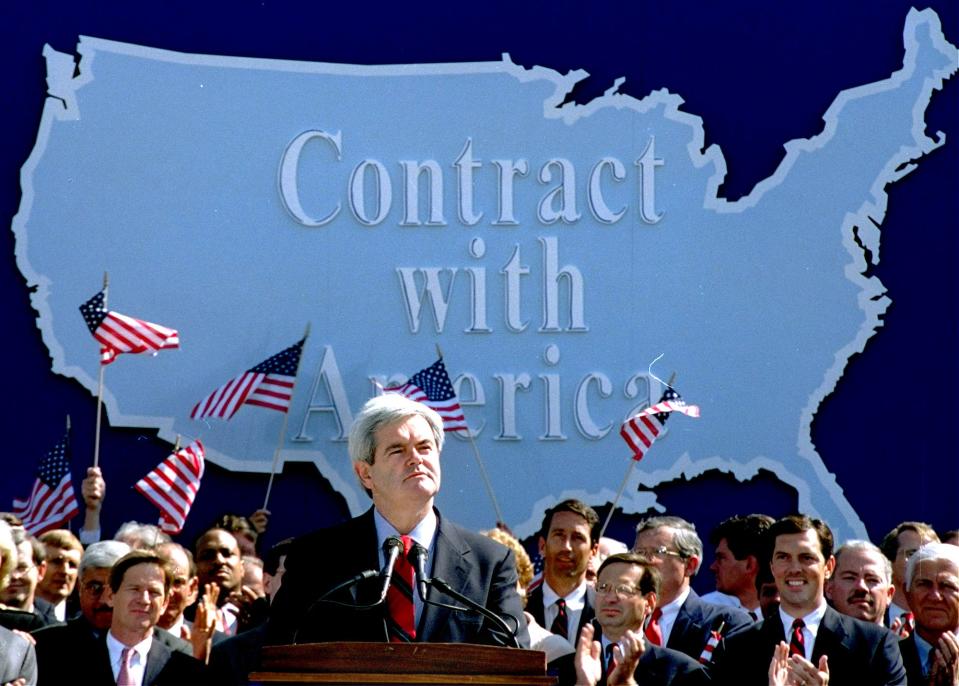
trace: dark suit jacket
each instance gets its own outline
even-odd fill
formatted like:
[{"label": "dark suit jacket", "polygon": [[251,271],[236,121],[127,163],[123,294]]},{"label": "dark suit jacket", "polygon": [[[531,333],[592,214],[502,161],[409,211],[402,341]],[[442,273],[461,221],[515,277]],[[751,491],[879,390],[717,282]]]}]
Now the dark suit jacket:
[{"label": "dark suit jacket", "polygon": [[[643,686],[705,686],[710,683],[709,675],[704,666],[688,656],[675,650],[653,645],[647,642],[645,650],[633,675],[637,683]],[[575,676],[575,655],[567,655],[557,660],[551,675],[557,676],[559,686],[574,686],[576,681]],[[593,621],[594,631],[594,640],[602,643],[602,629],[597,621]],[[604,659],[604,667],[602,676],[598,686],[605,686],[607,677]]]},{"label": "dark suit jacket", "polygon": [[690,590],[686,600],[681,607],[665,647],[684,653],[697,661],[708,641],[715,622],[720,618],[724,621],[723,636],[729,636],[752,625],[754,620],[745,612],[734,608],[717,605],[703,601],[694,590]]},{"label": "dark suit jacket", "polygon": [[5,684],[22,677],[26,680],[27,686],[35,686],[37,682],[37,666],[35,650],[28,640],[3,627],[0,627],[0,683]]},{"label": "dark suit jacket", "polygon": [[[907,682],[896,636],[885,628],[840,614],[831,608],[827,608],[818,632],[811,660],[816,665],[822,655],[828,656],[830,684],[849,684],[857,686],[888,685],[905,686]],[[718,683],[738,686],[763,685],[768,684],[768,668],[776,645],[785,640],[782,622],[778,614],[726,638],[718,648],[715,660],[714,680]]]},{"label": "dark suit jacket", "polygon": [[[295,541],[287,557],[281,586],[271,607],[266,641],[271,644],[292,644],[295,634],[297,643],[336,641],[386,641],[385,603],[367,611],[316,600],[326,591],[362,571],[379,568],[376,532],[372,508],[364,514],[340,525],[308,534]],[[514,557],[510,550],[484,536],[470,532],[438,516],[437,531],[432,553],[432,576],[443,579],[456,590],[519,627],[518,636],[521,646],[528,647],[529,639],[519,595]],[[471,612],[461,612],[426,604],[417,627],[417,641],[496,644],[490,625],[483,617]],[[381,584],[377,577],[348,589],[344,589],[329,598],[346,604],[367,603],[378,598]],[[429,600],[459,605],[431,586],[427,596]]]},{"label": "dark suit jacket", "polygon": [[266,623],[252,629],[227,638],[213,646],[210,658],[210,684],[218,686],[239,686],[247,684],[249,673],[258,669],[260,664],[260,651],[266,639]]},{"label": "dark suit jacket", "polygon": [[[92,625],[81,616],[70,620],[66,623],[42,628],[33,633],[35,639],[39,679],[40,686],[58,686],[69,683],[76,683],[78,678],[78,670],[83,670],[93,663],[100,650],[101,642],[103,653],[107,654],[105,644],[105,632],[95,632]],[[166,650],[183,654],[192,660],[192,646],[181,639],[161,629],[154,628],[154,645],[163,645]],[[104,658],[111,680],[112,676],[108,658]],[[88,683],[84,677],[83,684]]]},{"label": "dark suit jacket", "polygon": [[[544,592],[543,588],[546,582],[544,580],[542,584],[529,593],[527,599],[526,611],[530,613],[541,626],[548,630],[551,628],[545,624]],[[568,638],[570,642],[575,644],[578,640],[579,634],[583,627],[595,618],[595,610],[591,593],[587,592],[585,599],[585,604],[580,616],[580,620],[574,632],[571,632]]]},{"label": "dark suit jacket", "polygon": [[911,686],[927,686],[928,679],[924,676],[914,632],[906,638],[900,639],[899,646],[907,676],[907,683]]},{"label": "dark suit jacket", "polygon": [[34,602],[34,613],[41,618],[45,626],[49,626],[62,623],[56,616],[54,606],[53,604],[39,597],[35,597]]},{"label": "dark suit jacket", "polygon": [[[209,681],[205,665],[192,657],[172,649],[155,635],[147,657],[142,686],[207,686]],[[105,635],[98,640],[95,648],[86,659],[83,671],[83,682],[85,686],[114,686],[116,682],[113,676]]]}]

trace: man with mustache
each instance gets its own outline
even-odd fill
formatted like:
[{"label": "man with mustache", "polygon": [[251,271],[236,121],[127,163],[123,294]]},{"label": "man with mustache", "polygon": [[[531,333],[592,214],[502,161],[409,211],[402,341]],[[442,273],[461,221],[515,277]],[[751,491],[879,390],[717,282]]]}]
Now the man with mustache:
[{"label": "man with mustache", "polygon": [[[510,644],[513,639],[485,617],[436,605],[453,601],[432,584],[421,598],[416,571],[407,562],[414,543],[428,551],[423,573],[428,578],[441,578],[455,590],[504,619],[521,646],[528,647],[529,640],[518,590],[513,552],[493,540],[464,529],[445,519],[433,505],[441,483],[440,456],[444,439],[443,420],[434,410],[401,395],[392,392],[369,400],[357,416],[350,431],[349,452],[357,478],[374,503],[371,510],[340,525],[303,536],[293,543],[286,558],[284,580],[272,604],[268,630],[269,643],[332,641],[450,642],[455,643]],[[394,565],[392,580],[384,602],[377,604],[383,583],[378,575],[333,592],[333,588],[365,571],[382,569],[386,558],[383,542],[397,536],[402,552]]]},{"label": "man with mustache", "polygon": [[895,591],[891,581],[892,565],[877,546],[868,541],[860,540],[852,540],[847,542],[835,552],[836,566],[832,576],[827,582],[825,592],[827,598],[838,612],[852,617],[883,626],[887,608]]}]

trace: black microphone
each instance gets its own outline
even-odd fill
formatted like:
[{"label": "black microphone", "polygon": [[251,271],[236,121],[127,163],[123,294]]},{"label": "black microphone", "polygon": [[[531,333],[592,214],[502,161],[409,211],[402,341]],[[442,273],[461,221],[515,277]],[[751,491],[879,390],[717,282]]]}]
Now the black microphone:
[{"label": "black microphone", "polygon": [[398,536],[390,536],[383,542],[383,551],[385,559],[384,565],[381,571],[382,585],[380,597],[377,604],[382,603],[385,599],[390,585],[395,563],[404,550],[404,543]]},{"label": "black microphone", "polygon": [[304,624],[311,614],[319,604],[326,603],[358,609],[364,609],[363,606],[328,599],[329,597],[339,591],[357,584],[366,580],[377,576],[378,572],[374,570],[365,570],[330,588],[310,604],[305,612],[296,625],[291,642],[296,645],[299,633]]},{"label": "black microphone", "polygon": [[485,617],[497,628],[501,631],[513,647],[518,648],[519,644],[516,636],[519,626],[518,620],[510,615],[505,615],[517,622],[517,629],[510,628],[504,619],[470,598],[458,592],[442,579],[434,576],[428,582],[443,593],[467,606],[467,608]]},{"label": "black microphone", "polygon": [[416,576],[418,593],[421,600],[426,603],[427,585],[429,581],[425,571],[426,563],[428,552],[426,548],[414,541],[409,552],[408,560],[413,567]]}]

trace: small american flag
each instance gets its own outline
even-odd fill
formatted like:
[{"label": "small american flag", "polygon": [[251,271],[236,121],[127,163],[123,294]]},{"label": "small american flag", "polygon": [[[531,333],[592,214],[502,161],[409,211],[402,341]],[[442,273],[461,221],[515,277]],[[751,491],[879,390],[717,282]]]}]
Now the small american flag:
[{"label": "small american flag", "polygon": [[707,641],[699,658],[699,663],[707,665],[712,661],[715,649],[721,642],[725,623],[721,618],[717,618],[714,622],[714,626],[710,633]]},{"label": "small american flag", "polygon": [[456,431],[467,430],[467,426],[463,412],[442,359],[438,359],[432,366],[416,372],[404,385],[382,389],[386,392],[398,393],[413,400],[423,403],[438,413],[442,418],[444,431]]},{"label": "small american flag", "polygon": [[107,310],[104,306],[105,291],[101,291],[79,308],[82,315],[93,336],[101,345],[101,365],[111,364],[120,353],[132,353],[155,352],[161,349],[179,348],[179,338],[176,330]]},{"label": "small american flag", "polygon": [[537,553],[532,560],[534,574],[526,589],[527,593],[531,592],[540,586],[543,582],[544,559],[541,553]]},{"label": "small american flag", "polygon": [[78,513],[78,507],[72,483],[67,454],[68,450],[68,436],[65,436],[40,462],[31,494],[26,500],[14,499],[13,504],[13,513],[23,521],[23,525],[27,532],[35,536],[60,526]]},{"label": "small american flag", "polygon": [[306,339],[304,339],[235,377],[195,405],[191,413],[191,418],[196,419],[211,417],[230,419],[243,404],[250,404],[286,413],[291,403],[299,362]]},{"label": "small american flag", "polygon": [[647,451],[662,433],[665,423],[671,412],[679,412],[695,418],[700,417],[700,407],[693,405],[687,405],[672,387],[668,387],[658,403],[646,408],[637,414],[631,417],[622,425],[620,433],[633,452],[633,459],[637,461],[641,460]]},{"label": "small american flag", "polygon": [[153,470],[135,484],[135,488],[160,510],[159,526],[162,531],[173,534],[179,533],[182,529],[199,487],[204,470],[204,448],[198,439],[186,447],[170,455]]}]

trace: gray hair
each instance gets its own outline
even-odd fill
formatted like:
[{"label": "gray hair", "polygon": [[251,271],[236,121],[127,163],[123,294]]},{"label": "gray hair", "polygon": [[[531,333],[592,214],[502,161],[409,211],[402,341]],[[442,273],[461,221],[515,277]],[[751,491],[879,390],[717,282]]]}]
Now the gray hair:
[{"label": "gray hair", "polygon": [[90,569],[111,569],[116,561],[131,551],[131,547],[125,542],[113,540],[107,540],[93,543],[87,547],[82,556],[79,567],[79,578],[83,578],[86,571]]},{"label": "gray hair", "polygon": [[6,521],[0,520],[0,591],[6,586],[13,568],[17,565],[17,551],[11,531],[11,528]]},{"label": "gray hair", "polygon": [[678,516],[655,516],[642,520],[637,526],[636,531],[637,535],[644,531],[665,528],[672,529],[674,537],[673,541],[678,551],[685,560],[695,556],[698,561],[697,568],[693,571],[692,577],[698,572],[703,559],[703,544],[697,533],[694,525]]},{"label": "gray hair", "polygon": [[847,551],[859,551],[873,554],[877,559],[882,571],[886,585],[891,583],[892,575],[892,564],[879,547],[867,540],[853,539],[846,542],[835,551],[834,555],[837,569],[842,554]]},{"label": "gray hair", "polygon": [[170,536],[159,529],[157,525],[140,523],[136,521],[129,521],[122,524],[115,534],[114,539],[128,544],[132,548],[143,548],[153,550],[159,544],[172,542]]},{"label": "gray hair", "polygon": [[948,544],[933,542],[922,546],[909,558],[906,569],[905,580],[906,590],[910,590],[915,572],[921,563],[936,560],[943,560],[952,562],[959,572],[959,546]]},{"label": "gray hair", "polygon": [[350,458],[354,462],[373,463],[376,445],[375,434],[380,428],[413,416],[421,416],[426,420],[432,430],[438,451],[442,450],[444,439],[443,420],[435,411],[423,404],[396,393],[387,393],[367,400],[354,421],[350,430],[348,446]]}]

